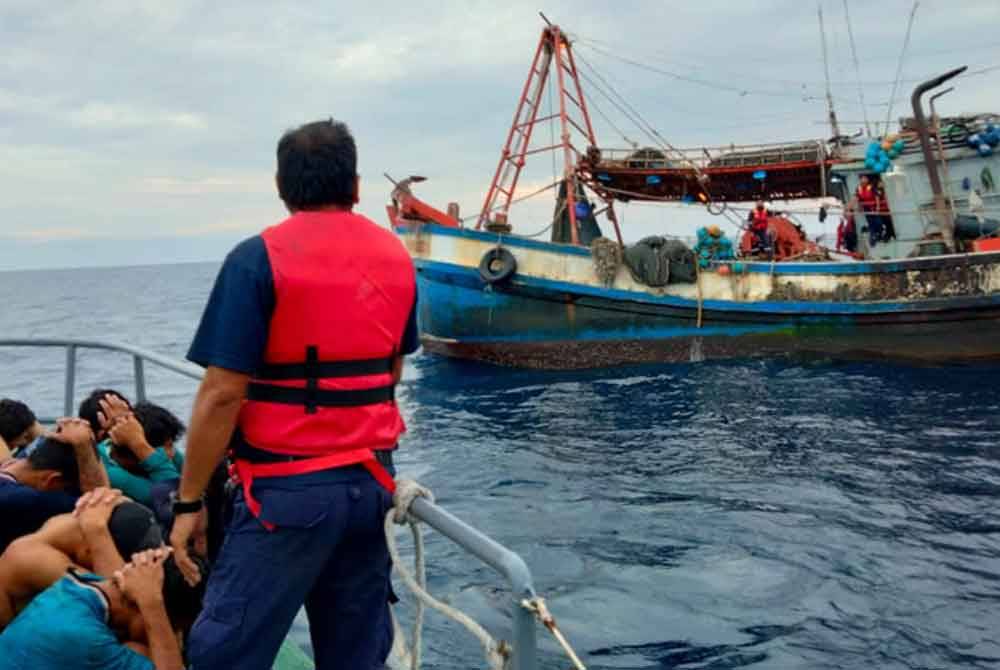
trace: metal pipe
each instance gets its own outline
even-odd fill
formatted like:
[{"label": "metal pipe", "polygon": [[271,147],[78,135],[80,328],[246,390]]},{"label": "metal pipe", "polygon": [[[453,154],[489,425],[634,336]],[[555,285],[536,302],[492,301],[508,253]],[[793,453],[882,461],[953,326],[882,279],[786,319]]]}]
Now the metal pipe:
[{"label": "metal pipe", "polygon": [[939,98],[953,91],[955,87],[950,87],[941,91],[930,97],[929,102],[931,113],[931,121],[938,151],[943,179],[943,188],[945,197],[949,207],[954,208],[955,204],[950,191],[950,178],[947,161],[946,162],[945,151],[940,131],[940,120],[935,107],[935,101]]},{"label": "metal pipe", "polygon": [[911,103],[914,114],[915,123],[934,200],[934,210],[937,223],[946,244],[950,250],[954,250],[954,225],[950,215],[950,208],[947,204],[931,146],[930,137],[924,112],[921,101],[922,95],[928,91],[937,87],[965,71],[968,66],[963,66],[924,82],[915,87],[911,96]]},{"label": "metal pipe", "polygon": [[64,390],[64,410],[63,417],[75,416],[74,405],[76,367],[76,345],[71,344],[66,347],[66,364]]},{"label": "metal pipe", "polygon": [[532,614],[520,604],[522,600],[536,596],[530,571],[521,557],[469,525],[424,498],[415,498],[410,509],[413,516],[427,524],[496,570],[507,579],[512,592],[513,654],[513,670],[537,670],[537,659],[536,623]]},{"label": "metal pipe", "polygon": [[143,358],[137,355],[133,357],[134,376],[136,391],[136,400],[141,403],[146,401],[146,388],[144,370]]}]

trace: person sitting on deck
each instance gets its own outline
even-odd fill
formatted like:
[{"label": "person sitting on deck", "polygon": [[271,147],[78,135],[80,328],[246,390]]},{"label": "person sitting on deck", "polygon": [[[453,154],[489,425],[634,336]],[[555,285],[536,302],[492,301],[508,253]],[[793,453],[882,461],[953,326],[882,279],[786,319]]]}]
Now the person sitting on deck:
[{"label": "person sitting on deck", "polygon": [[44,432],[35,415],[25,403],[5,398],[0,400],[0,461],[4,460],[32,442]]},{"label": "person sitting on deck", "polygon": [[[201,593],[187,584],[172,562],[169,548],[162,547],[138,553],[110,579],[71,568],[63,577],[36,597],[0,635],[0,654],[6,670],[181,670],[185,667],[175,628],[179,619],[192,617],[200,608]],[[131,641],[138,630],[147,644]]]},{"label": "person sitting on deck", "polygon": [[755,207],[751,212],[748,217],[750,231],[754,238],[754,250],[767,251],[770,247],[767,236],[768,230],[768,223],[770,215],[763,200],[758,200]]},{"label": "person sitting on deck", "polygon": [[93,435],[88,424],[81,419],[60,419],[56,432],[48,433],[36,443],[27,457],[8,460],[0,466],[0,553],[16,538],[35,532],[51,517],[73,511],[77,495],[108,484],[107,475],[95,451]]},{"label": "person sitting on deck", "polygon": [[881,218],[877,212],[877,195],[874,186],[867,175],[863,174],[859,178],[859,184],[856,191],[856,195],[857,201],[864,213],[869,235],[869,242],[870,246],[875,246],[882,238]]},{"label": "person sitting on deck", "polygon": [[124,566],[124,558],[144,550],[163,545],[163,537],[151,510],[122,496],[121,491],[99,488],[81,497],[74,512],[53,517],[38,531],[15,540],[0,556],[0,632],[12,621],[16,612],[20,611],[37,595],[60,579],[69,568],[83,569],[108,577]]},{"label": "person sitting on deck", "polygon": [[[132,412],[124,399],[110,395],[100,401],[102,405],[101,417],[106,421],[108,438],[97,446],[112,487],[122,490],[127,496],[147,506],[152,506],[151,486],[155,483],[179,479],[183,463],[183,457],[173,444],[183,432],[183,424],[166,409],[147,403],[137,405]],[[108,423],[107,416],[114,417]]]}]

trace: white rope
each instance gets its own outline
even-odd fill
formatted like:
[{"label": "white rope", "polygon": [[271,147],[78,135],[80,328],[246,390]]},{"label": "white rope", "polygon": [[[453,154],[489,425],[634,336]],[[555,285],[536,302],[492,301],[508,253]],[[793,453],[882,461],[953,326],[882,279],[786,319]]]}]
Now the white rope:
[{"label": "white rope", "polygon": [[[421,657],[421,633],[425,606],[434,609],[465,627],[482,644],[490,670],[506,670],[510,651],[509,645],[503,641],[497,641],[479,624],[468,615],[460,610],[436,599],[426,591],[426,577],[422,534],[416,521],[409,513],[410,504],[419,496],[433,501],[433,494],[413,480],[396,479],[397,490],[394,496],[394,506],[385,517],[384,530],[393,567],[417,599],[413,633],[413,641],[408,649],[402,637],[402,629],[394,622],[394,628],[400,638],[399,646],[394,642],[394,649],[412,670],[419,670]],[[395,539],[395,524],[409,524],[414,541],[416,576],[404,567]]]}]

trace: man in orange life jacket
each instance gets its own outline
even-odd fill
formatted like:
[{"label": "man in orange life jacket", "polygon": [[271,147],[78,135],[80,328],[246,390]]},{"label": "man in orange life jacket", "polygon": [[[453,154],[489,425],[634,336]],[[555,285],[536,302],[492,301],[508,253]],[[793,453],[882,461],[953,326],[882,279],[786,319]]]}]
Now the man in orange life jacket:
[{"label": "man in orange life jacket", "polygon": [[880,216],[877,211],[877,195],[874,187],[867,175],[862,174],[859,178],[859,184],[856,190],[856,198],[864,213],[868,229],[870,246],[873,246],[882,239],[882,221]]},{"label": "man in orange life jacket", "polygon": [[761,200],[756,203],[756,207],[752,210],[749,216],[750,227],[750,231],[754,237],[754,247],[763,250],[768,249],[767,235],[769,215],[764,201]]},{"label": "man in orange life jacket", "polygon": [[381,669],[391,646],[389,559],[381,525],[394,489],[391,453],[405,428],[393,397],[404,355],[417,350],[415,272],[406,250],[394,234],[351,210],[358,201],[355,142],[345,125],[331,120],[308,124],[285,134],[277,144],[277,188],[292,216],[235,247],[222,266],[187,358],[207,368],[192,411],[185,466],[173,506],[175,517],[171,540],[179,567],[195,579],[186,562],[204,491],[213,471],[229,446],[240,485],[225,539],[207,587],[204,610],[191,631],[187,650],[192,669],[268,670],[299,609],[306,605],[317,669]]}]

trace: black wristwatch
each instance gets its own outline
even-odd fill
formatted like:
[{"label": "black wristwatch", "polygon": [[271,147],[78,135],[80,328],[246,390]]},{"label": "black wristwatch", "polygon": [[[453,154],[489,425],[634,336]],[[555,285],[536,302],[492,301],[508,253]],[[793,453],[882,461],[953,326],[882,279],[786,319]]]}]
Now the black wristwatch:
[{"label": "black wristwatch", "polygon": [[181,501],[176,492],[171,492],[170,497],[171,506],[173,515],[175,516],[200,512],[204,506],[203,498],[199,496],[196,500],[190,501]]}]

